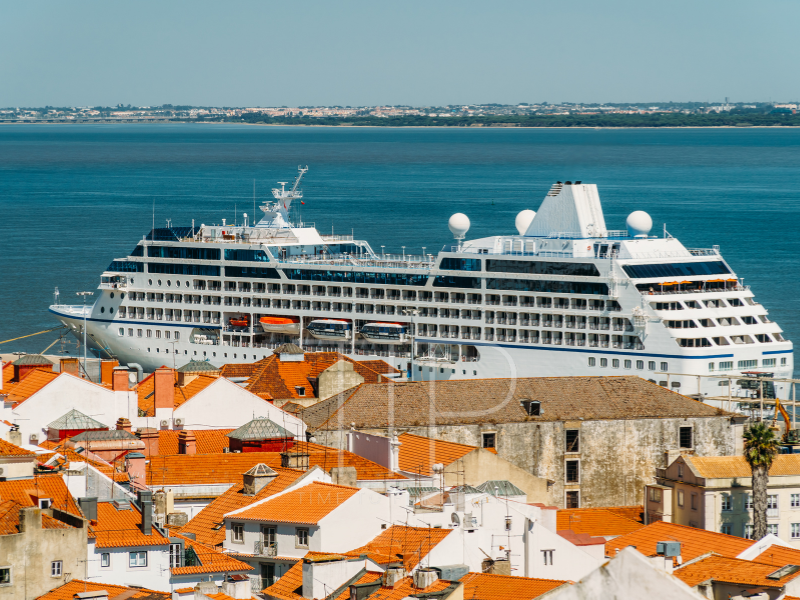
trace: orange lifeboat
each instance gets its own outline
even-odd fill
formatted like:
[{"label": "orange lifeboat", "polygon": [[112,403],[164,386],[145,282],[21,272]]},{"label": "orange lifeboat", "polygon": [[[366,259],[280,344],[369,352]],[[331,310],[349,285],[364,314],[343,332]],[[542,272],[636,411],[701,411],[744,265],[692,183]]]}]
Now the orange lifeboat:
[{"label": "orange lifeboat", "polygon": [[231,317],[229,320],[229,325],[233,327],[249,327],[250,322],[248,315],[237,317]]},{"label": "orange lifeboat", "polygon": [[299,317],[288,317],[267,316],[259,318],[259,322],[262,330],[267,333],[279,333],[299,335],[300,331],[300,322]]}]

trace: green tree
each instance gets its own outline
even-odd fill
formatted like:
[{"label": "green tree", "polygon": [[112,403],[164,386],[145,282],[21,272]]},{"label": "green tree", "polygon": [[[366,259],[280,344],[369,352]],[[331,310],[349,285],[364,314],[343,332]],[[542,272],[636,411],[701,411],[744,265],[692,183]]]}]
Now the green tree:
[{"label": "green tree", "polygon": [[744,433],[744,455],[751,468],[752,475],[753,513],[753,538],[759,540],[767,535],[767,498],[769,475],[769,470],[775,457],[779,451],[779,442],[774,433],[765,422],[761,421],[751,425]]}]

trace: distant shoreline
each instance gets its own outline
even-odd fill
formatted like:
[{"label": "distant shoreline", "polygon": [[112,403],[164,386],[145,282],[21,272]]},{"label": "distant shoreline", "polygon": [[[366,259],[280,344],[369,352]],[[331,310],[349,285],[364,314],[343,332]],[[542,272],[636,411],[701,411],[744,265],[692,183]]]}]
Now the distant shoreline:
[{"label": "distant shoreline", "polygon": [[355,124],[274,123],[229,121],[186,121],[182,120],[168,121],[151,121],[147,120],[135,121],[129,121],[115,122],[34,122],[28,121],[0,122],[0,126],[23,126],[62,125],[66,126],[83,125],[140,125],[144,124],[157,125],[183,124],[194,125],[229,125],[271,127],[320,128],[386,129],[441,129],[464,130],[483,130],[556,129],[563,130],[578,129],[582,130],[601,129],[727,129],[739,130],[748,129],[800,129],[800,123],[793,125],[774,124],[768,125],[639,125],[541,125],[537,126],[523,125],[489,125],[475,126],[453,125],[441,125],[437,124],[425,125],[365,124],[361,125]]}]

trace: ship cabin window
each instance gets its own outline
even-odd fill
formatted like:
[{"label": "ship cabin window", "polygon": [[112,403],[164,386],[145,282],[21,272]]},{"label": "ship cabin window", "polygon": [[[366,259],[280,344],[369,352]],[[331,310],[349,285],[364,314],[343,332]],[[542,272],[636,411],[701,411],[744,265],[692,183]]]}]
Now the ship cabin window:
[{"label": "ship cabin window", "polygon": [[756,334],[755,337],[758,342],[763,343],[767,343],[772,342],[772,341],[771,337],[767,334]]},{"label": "ship cabin window", "polygon": [[788,361],[786,357],[782,357],[784,358],[781,358],[781,366],[786,366]]},{"label": "ship cabin window", "polygon": [[702,308],[701,306],[698,302],[694,301],[685,301],[685,306],[690,309],[697,309]]},{"label": "ship cabin window", "polygon": [[678,329],[685,328],[697,328],[697,324],[692,320],[684,320],[680,321],[667,321],[665,325],[669,328],[674,328]]},{"label": "ship cabin window", "polygon": [[666,362],[661,362],[660,369],[661,371],[666,372],[669,370],[669,364]]},{"label": "ship cabin window", "polygon": [[717,308],[724,307],[726,306],[724,300],[720,299],[714,299],[710,300],[705,300],[705,303],[706,307],[711,308]]},{"label": "ship cabin window", "polygon": [[612,359],[612,367],[615,368],[619,368],[620,366],[620,360],[618,359]]},{"label": "ship cabin window", "polygon": [[677,339],[678,342],[681,347],[709,347],[713,344],[706,338],[686,338],[684,339]]},{"label": "ship cabin window", "polygon": [[654,361],[648,361],[648,370],[655,371],[656,369],[656,362]]},{"label": "ship cabin window", "polygon": [[728,300],[728,304],[733,307],[739,307],[744,306],[744,304],[741,299],[737,298],[731,298],[729,299]]},{"label": "ship cabin window", "polygon": [[146,333],[146,337],[150,338],[151,336],[152,338],[152,330],[147,330]]},{"label": "ship cabin window", "polygon": [[758,324],[758,322],[755,317],[751,316],[742,316],[741,319],[744,324],[752,325],[754,324]]},{"label": "ship cabin window", "polygon": [[715,327],[716,325],[713,320],[714,319],[700,319],[699,322],[701,326],[706,327]]},{"label": "ship cabin window", "polygon": [[603,368],[607,367],[608,365],[608,360],[605,358],[601,358],[600,361],[600,367]]},{"label": "ship cabin window", "polygon": [[654,302],[653,307],[657,310],[683,310],[683,305],[679,302]]},{"label": "ship cabin window", "polygon": [[729,345],[730,344],[726,337],[712,337],[713,340],[716,345],[721,346]]},{"label": "ship cabin window", "polygon": [[537,297],[537,305],[538,307],[547,308],[551,308],[552,306],[552,298],[546,297]]},{"label": "ship cabin window", "polygon": [[627,369],[631,369],[632,367],[632,361],[630,360],[625,360],[624,363],[624,368]]},{"label": "ship cabin window", "polygon": [[596,358],[594,357],[588,357],[588,366],[592,367],[596,366]]},{"label": "ship cabin window", "polygon": [[636,363],[636,369],[641,370],[645,369],[644,368],[644,361],[640,360],[637,360]]}]

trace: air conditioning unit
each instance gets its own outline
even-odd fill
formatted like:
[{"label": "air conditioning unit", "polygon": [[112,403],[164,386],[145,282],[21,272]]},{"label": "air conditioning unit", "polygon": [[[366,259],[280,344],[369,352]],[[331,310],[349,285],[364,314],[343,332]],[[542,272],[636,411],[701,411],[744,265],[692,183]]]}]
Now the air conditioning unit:
[{"label": "air conditioning unit", "polygon": [[39,437],[38,434],[35,433],[30,435],[30,440],[33,442],[38,442]]},{"label": "air conditioning unit", "polygon": [[184,424],[184,419],[182,418],[176,418],[174,421],[175,425],[178,426],[183,426]]},{"label": "air conditioning unit", "polygon": [[168,420],[161,420],[160,422],[160,426],[163,427],[167,427],[168,425]]}]

